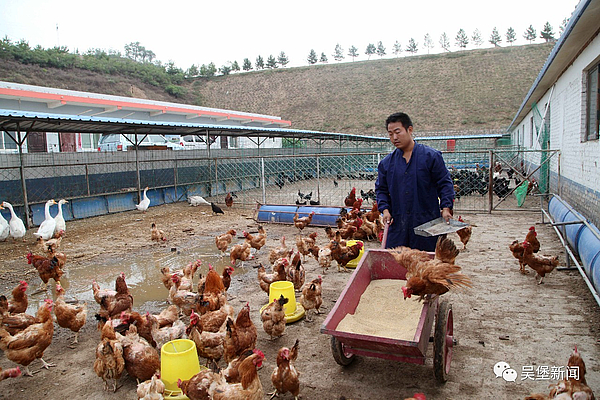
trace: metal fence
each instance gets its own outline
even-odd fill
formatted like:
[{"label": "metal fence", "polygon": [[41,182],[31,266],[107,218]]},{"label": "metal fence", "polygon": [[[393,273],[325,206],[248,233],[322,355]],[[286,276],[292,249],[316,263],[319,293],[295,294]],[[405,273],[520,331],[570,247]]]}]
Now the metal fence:
[{"label": "metal fence", "polygon": [[[372,204],[378,163],[388,153],[371,149],[308,148],[304,149],[274,149],[255,151],[218,150],[208,154],[204,151],[146,151],[86,153],[52,153],[0,154],[0,200],[9,201],[30,219],[29,209],[34,205],[40,205],[50,198],[76,199],[127,193],[138,193],[146,186],[152,189],[173,189],[164,192],[164,202],[185,201],[189,195],[199,195],[218,204],[224,204],[224,197],[229,191],[238,196],[233,200],[238,204],[251,207],[257,204],[316,204],[339,207],[351,189],[356,187],[356,196],[365,198],[365,206]],[[539,151],[535,156],[519,150],[502,151],[485,150],[445,151],[443,155],[454,181],[456,195],[455,210],[459,212],[490,212],[494,209],[515,208],[512,192],[528,175],[523,166],[534,165],[535,158],[540,159]],[[499,161],[508,181],[500,184],[493,167]],[[539,202],[528,199],[522,209],[539,208]],[[531,195],[540,193],[538,187]]]}]

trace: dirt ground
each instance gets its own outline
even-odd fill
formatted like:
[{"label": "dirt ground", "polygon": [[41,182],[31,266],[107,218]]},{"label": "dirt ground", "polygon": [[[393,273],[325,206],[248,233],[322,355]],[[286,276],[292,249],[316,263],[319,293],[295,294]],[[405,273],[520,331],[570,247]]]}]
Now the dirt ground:
[{"label": "dirt ground", "polygon": [[[523,240],[530,225],[536,225],[543,254],[558,254],[564,267],[566,255],[552,228],[542,223],[540,213],[498,213],[492,214],[473,214],[462,216],[475,227],[472,239],[456,261],[475,283],[472,290],[443,295],[453,305],[454,331],[456,339],[448,382],[437,384],[433,374],[433,351],[430,343],[425,365],[408,364],[376,358],[358,357],[347,367],[339,366],[332,357],[329,336],[320,333],[321,326],[351,275],[332,268],[323,277],[324,314],[318,315],[312,323],[304,320],[288,325],[284,336],[272,341],[262,329],[258,309],[268,301],[257,283],[255,265],[268,259],[268,250],[259,253],[256,260],[246,263],[243,271],[238,271],[232,283],[230,301],[236,312],[247,302],[251,304],[252,318],[259,331],[257,347],[267,356],[259,375],[266,393],[272,391],[270,379],[278,349],[300,339],[300,350],[297,367],[301,374],[301,398],[309,399],[403,399],[417,392],[424,392],[429,399],[523,399],[528,393],[547,391],[547,384],[557,379],[546,379],[542,373],[529,377],[525,372],[529,367],[538,370],[564,367],[573,347],[577,345],[587,364],[587,380],[598,396],[600,385],[600,320],[597,305],[577,271],[556,271],[548,275],[542,285],[536,285],[533,274],[521,275],[516,261],[507,248],[513,239]],[[144,214],[134,211],[67,222],[67,234],[61,248],[69,257],[66,268],[82,267],[94,269],[101,275],[103,259],[119,257],[124,264],[137,255],[195,246],[199,242],[214,243],[214,236],[233,227],[239,231],[257,229],[252,210],[235,207],[221,216],[212,216],[209,209],[179,203],[152,207]],[[35,375],[0,382],[0,399],[135,399],[136,381],[124,373],[119,390],[115,394],[102,391],[102,380],[93,372],[94,352],[100,336],[93,318],[98,305],[92,301],[89,305],[88,322],[80,333],[78,347],[68,348],[70,332],[55,325],[53,342],[44,354],[44,359],[58,366],[40,371],[40,360],[29,365]],[[34,290],[40,283],[39,277],[25,261],[24,255],[35,246],[32,231],[28,231],[25,243],[0,242],[0,293],[8,295],[19,280],[26,279]],[[297,230],[292,226],[265,224],[268,234],[267,249],[276,245],[282,235],[294,239]],[[148,225],[154,221],[168,233],[169,241],[161,246],[150,242]],[[502,360],[517,372],[516,380],[511,382],[495,375],[492,367]],[[314,259],[306,259],[307,281],[322,273]],[[156,311],[156,304],[136,304],[137,311]],[[0,353],[0,366],[5,369],[15,365]],[[377,248],[379,243],[366,243],[366,248]],[[318,243],[324,244],[324,234],[319,234]],[[459,246],[458,236],[451,234]],[[324,228],[313,228],[322,233]],[[293,398],[289,393],[282,398]]]}]

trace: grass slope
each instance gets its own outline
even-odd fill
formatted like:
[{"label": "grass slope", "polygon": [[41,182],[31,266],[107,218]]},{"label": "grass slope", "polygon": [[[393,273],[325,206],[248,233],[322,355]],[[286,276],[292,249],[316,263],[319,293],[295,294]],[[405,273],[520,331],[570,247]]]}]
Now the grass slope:
[{"label": "grass slope", "polygon": [[361,134],[383,134],[383,121],[391,112],[404,111],[410,114],[418,131],[444,130],[463,130],[504,128],[509,124],[552,49],[551,43],[465,51],[428,55],[258,71],[208,78],[189,79],[184,85],[188,94],[175,100],[159,88],[144,84],[133,78],[113,75],[106,76],[82,70],[53,70],[14,63],[1,63],[0,68],[0,80],[69,89],[184,103],[278,116],[291,121],[293,128]]}]

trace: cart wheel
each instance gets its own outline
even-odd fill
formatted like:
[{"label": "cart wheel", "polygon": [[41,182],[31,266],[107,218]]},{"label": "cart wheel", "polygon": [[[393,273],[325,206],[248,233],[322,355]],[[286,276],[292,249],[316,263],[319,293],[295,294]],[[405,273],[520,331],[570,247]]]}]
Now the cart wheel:
[{"label": "cart wheel", "polygon": [[334,359],[339,365],[344,366],[350,365],[356,356],[353,354],[346,353],[344,349],[344,345],[333,336],[331,338],[331,348]]},{"label": "cart wheel", "polygon": [[453,344],[453,320],[452,305],[446,301],[440,301],[438,307],[436,318],[436,322],[434,340],[434,374],[438,382],[443,383],[447,381],[447,376],[449,372],[452,355]]}]

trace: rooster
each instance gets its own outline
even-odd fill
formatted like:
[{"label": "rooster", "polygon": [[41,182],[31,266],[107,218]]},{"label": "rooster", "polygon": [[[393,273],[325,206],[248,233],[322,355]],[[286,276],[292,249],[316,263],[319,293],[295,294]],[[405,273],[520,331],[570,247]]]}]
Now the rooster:
[{"label": "rooster", "polygon": [[[463,244],[463,250],[465,250],[466,246],[469,241],[471,237],[472,231],[472,227],[469,225],[456,231],[460,239]],[[462,216],[459,216],[458,219],[459,222],[465,222],[462,218]]]},{"label": "rooster", "polygon": [[246,241],[250,246],[258,252],[261,248],[265,245],[267,236],[266,237],[266,232],[262,226],[258,226],[258,235],[253,235],[243,230],[243,235]]},{"label": "rooster", "polygon": [[306,255],[311,254],[310,248],[314,246],[316,242],[317,232],[310,233],[306,238],[301,237],[303,236],[298,236],[296,243],[298,250],[303,256],[303,261],[307,260],[306,259]]},{"label": "rooster", "polygon": [[313,210],[308,216],[304,217],[299,217],[297,211],[294,215],[293,219],[295,227],[299,229],[300,232],[309,225],[312,221],[313,217],[315,213]]},{"label": "rooster", "polygon": [[121,376],[125,368],[125,362],[123,354],[123,346],[117,338],[111,321],[109,319],[104,325],[101,332],[101,342],[96,349],[96,358],[93,367],[94,371],[104,382],[104,390],[108,390],[108,381],[114,379],[113,392],[117,391],[117,382]]},{"label": "rooster", "polygon": [[153,222],[151,226],[151,240],[154,241],[159,242],[163,242],[167,241],[167,238],[163,230],[158,229],[155,223]]},{"label": "rooster", "polygon": [[64,299],[65,290],[62,287],[59,282],[56,286],[56,293],[57,295],[55,303],[54,311],[58,325],[63,328],[67,328],[76,334],[71,344],[71,345],[78,344],[78,333],[85,324],[87,315],[87,307],[86,303],[74,304],[68,304]]},{"label": "rooster", "polygon": [[285,333],[286,322],[284,306],[289,302],[289,299],[284,297],[282,293],[278,299],[275,299],[265,307],[261,314],[261,318],[264,331],[272,338],[281,336]]},{"label": "rooster", "polygon": [[[524,249],[523,256],[523,263],[533,269],[537,273],[535,277],[537,284],[542,284],[544,278],[546,274],[551,272],[559,265],[558,257],[556,256],[551,257],[547,256],[542,256],[533,254],[533,246],[529,242],[525,241],[522,244]],[[537,282],[538,275],[540,278],[539,282]]]},{"label": "rooster", "polygon": [[331,255],[333,259],[337,262],[338,266],[338,271],[341,271],[341,267],[346,272],[348,272],[346,265],[351,261],[355,259],[359,256],[360,252],[363,247],[363,242],[357,242],[356,244],[349,246],[343,246],[339,245],[334,249],[332,249]]},{"label": "rooster", "polygon": [[240,355],[245,351],[255,349],[257,337],[257,330],[250,316],[250,307],[248,302],[240,311],[234,322],[231,318],[227,318],[226,327],[226,333],[223,344],[224,348],[224,360],[228,363]]},{"label": "rooster", "polygon": [[298,356],[299,340],[297,339],[294,345],[291,349],[284,347],[280,348],[277,355],[276,363],[277,365],[271,375],[271,381],[276,390],[272,393],[272,397],[289,392],[293,395],[295,400],[298,400],[300,388],[299,374],[294,364]]},{"label": "rooster", "polygon": [[62,253],[56,253],[51,257],[47,258],[42,256],[34,255],[30,252],[26,256],[29,264],[33,265],[36,269],[43,283],[43,290],[46,291],[47,289],[49,279],[54,279],[57,284],[64,273],[62,269],[66,261],[66,256]]},{"label": "rooster", "polygon": [[230,257],[231,265],[235,266],[237,260],[241,260],[241,266],[243,269],[244,261],[255,258],[251,253],[252,246],[246,242],[243,243],[234,245],[231,249],[230,253]]},{"label": "rooster", "polygon": [[259,285],[263,291],[265,291],[268,295],[270,287],[270,284],[277,281],[287,281],[286,267],[290,264],[286,258],[281,258],[275,262],[273,267],[274,271],[273,273],[266,273],[264,266],[261,263],[258,269],[258,277]]},{"label": "rooster", "polygon": [[356,189],[357,188],[353,187],[348,195],[345,199],[344,202],[345,206],[349,207],[353,207],[354,203],[356,200]]},{"label": "rooster", "polygon": [[225,203],[228,208],[232,207],[233,203],[233,197],[231,193],[227,193],[225,197]]},{"label": "rooster", "polygon": [[289,253],[289,249],[286,244],[285,241],[285,236],[282,236],[280,240],[280,246],[270,250],[269,257],[269,262],[270,264],[274,264],[279,258],[283,258],[287,256]]},{"label": "rooster", "polygon": [[533,254],[538,252],[540,248],[540,244],[537,238],[537,233],[534,226],[531,226],[526,236],[525,241],[527,241],[531,246]]},{"label": "rooster", "polygon": [[435,259],[433,260],[421,261],[417,263],[414,274],[407,273],[407,284],[402,288],[404,299],[409,298],[414,294],[420,296],[420,301],[429,295],[441,295],[447,292],[452,288],[465,287],[472,287],[470,278],[459,272],[462,267]]},{"label": "rooster", "polygon": [[310,282],[305,285],[302,290],[302,294],[298,302],[302,305],[306,312],[306,320],[310,322],[312,320],[309,316],[309,310],[314,309],[317,314],[321,314],[319,310],[322,304],[322,299],[321,295],[322,291],[322,278],[323,277],[319,276]]},{"label": "rooster", "polygon": [[221,235],[217,235],[215,238],[215,241],[217,249],[221,251],[221,257],[223,256],[228,247],[231,243],[233,238],[236,234],[236,231],[233,229],[231,229],[225,233]]},{"label": "rooster", "polygon": [[520,241],[518,240],[514,240],[509,247],[513,256],[519,261],[520,268],[520,272],[521,274],[525,274],[529,273],[525,270],[525,265],[523,261],[523,257],[524,249]]},{"label": "rooster", "polygon": [[26,292],[29,284],[25,281],[21,280],[17,286],[13,289],[12,294],[12,299],[8,302],[8,306],[7,311],[11,314],[19,313],[23,313],[27,310],[28,304],[28,298]]},{"label": "rooster", "polygon": [[24,330],[14,335],[9,334],[6,330],[0,328],[0,348],[4,353],[8,359],[24,367],[23,375],[30,376],[34,376],[27,367],[31,362],[38,358],[42,361],[42,367],[47,369],[56,365],[45,362],[42,357],[44,352],[51,343],[54,330],[52,315],[53,300],[46,299],[39,308],[38,313],[38,318],[40,322],[30,325]]}]

